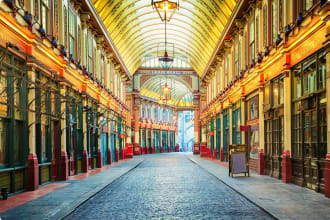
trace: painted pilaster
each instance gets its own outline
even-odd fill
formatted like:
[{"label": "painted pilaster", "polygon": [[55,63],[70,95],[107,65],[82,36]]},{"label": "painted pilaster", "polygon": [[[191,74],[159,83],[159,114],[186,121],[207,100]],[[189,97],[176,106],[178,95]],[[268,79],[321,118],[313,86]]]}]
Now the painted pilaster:
[{"label": "painted pilaster", "polygon": [[221,134],[220,139],[220,161],[223,161],[224,160],[223,155],[224,151],[223,153],[223,144],[224,146],[223,139],[224,130],[223,123],[223,117],[224,119],[222,112],[220,115],[220,125],[221,131],[220,136]]},{"label": "painted pilaster", "polygon": [[[101,148],[101,134],[102,130],[100,124],[101,126],[101,121],[102,117],[100,117],[97,113],[97,122],[98,130],[97,128],[98,133],[97,138],[97,168],[101,168],[102,166],[102,156],[100,146]],[[101,111],[101,105],[99,104],[97,109],[99,114]]]},{"label": "painted pilaster", "polygon": [[154,137],[154,129],[151,129],[151,152],[153,155],[154,151],[155,142]]},{"label": "painted pilaster", "polygon": [[[27,174],[27,189],[30,190],[34,190],[38,189],[39,181],[39,174],[38,159],[36,153],[36,112],[35,114],[36,106],[36,100],[35,102],[36,94],[36,90],[34,89],[30,89],[28,93],[28,99],[29,107],[32,111],[28,111],[28,116],[29,138],[29,153],[28,157]],[[29,67],[28,74],[28,78],[33,84],[36,80],[36,75],[35,70],[33,67]]]},{"label": "painted pilaster", "polygon": [[[240,109],[241,117],[240,124],[238,124],[238,126],[243,125],[247,124],[246,123],[246,108],[245,99],[243,96],[241,99],[241,105]],[[246,141],[246,132],[241,132],[241,144],[247,144]]]},{"label": "painted pilaster", "polygon": [[[66,125],[67,121],[66,110],[66,103],[67,102],[63,101],[60,106],[62,119],[61,122],[61,151],[60,178],[62,180],[68,180],[68,174],[69,176],[68,169],[68,158],[66,150]],[[60,85],[60,93],[61,97],[65,97],[66,95],[66,84],[63,82],[61,82]]]},{"label": "painted pilaster", "polygon": [[179,152],[178,136],[178,130],[176,127],[175,136],[175,152]]},{"label": "painted pilaster", "polygon": [[327,71],[326,86],[327,110],[327,153],[326,157],[324,173],[325,181],[325,196],[330,198],[330,110],[329,112],[330,106],[330,89],[329,91],[330,85],[330,43],[329,45],[330,39],[330,28],[328,24],[327,35],[328,44],[326,46],[326,53],[327,51],[326,58],[326,67]]},{"label": "painted pilaster", "polygon": [[145,153],[148,154],[149,152],[150,145],[149,142],[149,130],[151,129],[147,128],[146,129],[146,143],[145,141],[146,144],[145,149]]},{"label": "painted pilaster", "polygon": [[159,138],[160,140],[160,153],[163,153],[163,147],[162,134],[163,133],[162,128],[162,122],[161,125]]},{"label": "painted pilaster", "polygon": [[[88,135],[87,130],[87,111],[83,111],[83,150],[82,167],[82,171],[86,173],[87,171],[88,173],[88,158],[87,145],[88,147],[87,138]],[[83,106],[87,106],[87,99],[86,95],[83,95]]]},{"label": "painted pilaster", "polygon": [[107,138],[108,146],[108,164],[111,164],[112,163],[111,152],[111,128],[110,130],[111,126],[111,120],[109,120],[111,116],[110,117],[110,113],[108,113],[107,118],[108,118],[107,122],[108,130],[108,140]]},{"label": "painted pilaster", "polygon": [[134,119],[134,140],[133,149],[134,155],[140,155],[141,153],[140,141],[139,132],[139,123],[140,113],[139,98],[140,97],[136,96],[134,98],[134,105],[133,109]]},{"label": "painted pilaster", "polygon": [[206,137],[207,139],[206,135],[207,125],[206,123],[204,124],[202,124],[202,141],[200,145],[200,152],[201,150],[200,155],[202,157],[206,157],[207,155],[207,141]]},{"label": "painted pilaster", "polygon": [[285,74],[284,81],[284,135],[284,146],[282,158],[282,181],[286,183],[290,183],[292,178],[291,153],[291,76],[290,71],[289,69],[284,71],[284,76]]},{"label": "painted pilaster", "polygon": [[200,154],[200,134],[200,110],[199,112],[200,104],[200,95],[198,91],[195,91],[194,94],[194,145],[193,154]]},{"label": "painted pilaster", "polygon": [[263,175],[264,173],[265,168],[264,151],[264,145],[265,141],[264,134],[264,96],[264,89],[262,85],[259,89],[259,143],[258,162],[258,174]]}]

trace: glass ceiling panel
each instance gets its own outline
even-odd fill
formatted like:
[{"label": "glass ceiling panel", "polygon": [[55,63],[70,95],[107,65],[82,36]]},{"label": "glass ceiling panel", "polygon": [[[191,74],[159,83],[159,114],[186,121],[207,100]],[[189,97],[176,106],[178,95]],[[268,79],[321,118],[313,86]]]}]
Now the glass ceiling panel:
[{"label": "glass ceiling panel", "polygon": [[[157,43],[164,42],[164,23],[162,23],[156,11],[151,7],[150,0],[92,0],[112,39],[131,74],[133,74],[142,62],[142,58],[147,54],[155,51],[152,46],[157,47]],[[173,16],[171,20],[168,24],[168,34],[169,42],[174,43],[175,47],[180,49],[180,54],[184,52],[190,59],[190,64],[199,75],[202,74],[211,56],[223,29],[228,19],[236,4],[236,0],[225,0],[221,1],[215,0],[180,0],[180,7]]]}]

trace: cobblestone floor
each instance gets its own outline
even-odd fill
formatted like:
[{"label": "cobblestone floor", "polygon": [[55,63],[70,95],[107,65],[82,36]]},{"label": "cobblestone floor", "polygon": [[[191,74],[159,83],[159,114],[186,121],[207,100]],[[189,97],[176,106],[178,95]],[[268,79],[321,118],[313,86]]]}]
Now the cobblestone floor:
[{"label": "cobblestone floor", "polygon": [[272,219],[272,217],[224,184],[216,178],[208,173],[197,165],[191,162],[185,155],[173,154],[164,154],[156,156],[146,157],[144,161],[136,168],[115,181],[76,209],[73,213],[66,217],[66,219]]}]

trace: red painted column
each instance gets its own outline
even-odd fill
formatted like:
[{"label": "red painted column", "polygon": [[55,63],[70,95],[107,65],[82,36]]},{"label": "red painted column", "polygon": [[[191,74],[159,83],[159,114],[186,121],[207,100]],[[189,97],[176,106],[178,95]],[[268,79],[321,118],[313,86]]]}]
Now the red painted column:
[{"label": "red painted column", "polygon": [[111,152],[110,147],[108,150],[108,164],[110,165],[112,163]]},{"label": "red painted column", "polygon": [[117,148],[116,149],[116,162],[120,161],[119,160],[119,152]]},{"label": "red painted column", "polygon": [[217,151],[216,153],[216,148],[214,148],[212,159],[216,159],[216,155]]},{"label": "red painted column", "polygon": [[82,166],[82,171],[85,173],[89,172],[88,171],[88,155],[86,150],[83,150]]},{"label": "red painted column", "polygon": [[260,149],[258,155],[258,174],[260,175],[264,175],[265,165],[264,154],[264,150],[262,149]]},{"label": "red painted column", "polygon": [[292,177],[292,168],[290,155],[290,151],[284,151],[282,157],[282,181],[286,183],[291,183]]},{"label": "red painted column", "polygon": [[102,150],[98,149],[97,158],[97,168],[102,168],[102,156],[101,151]]},{"label": "red painted column", "polygon": [[39,181],[39,172],[38,159],[36,155],[34,154],[29,154],[28,157],[27,174],[27,189],[30,190],[34,190],[38,189]]},{"label": "red painted column", "polygon": [[201,135],[200,130],[200,95],[199,91],[195,90],[194,93],[194,114],[194,130],[195,136],[197,133],[197,137],[194,137],[194,145],[193,154],[199,154],[201,153],[200,144],[200,139]]},{"label": "red painted column", "polygon": [[127,152],[126,157],[129,158],[133,158],[133,145],[131,144],[127,144],[126,142],[127,148]]},{"label": "red painted column", "polygon": [[200,156],[203,157],[207,157],[207,148],[206,150],[207,146],[207,143],[201,143],[200,146],[200,151],[201,149]]},{"label": "red painted column", "polygon": [[[135,105],[133,109],[134,111],[134,138],[133,151],[134,155],[141,155],[141,149],[139,141],[139,135],[140,137],[139,128],[140,128],[139,125],[140,111],[139,113],[140,107],[139,105]],[[138,96],[137,96],[133,98],[136,100],[139,100]]]},{"label": "red painted column", "polygon": [[224,154],[223,147],[221,147],[220,150],[220,161],[224,161]]},{"label": "red painted column", "polygon": [[61,165],[60,163],[61,167],[61,174],[60,179],[63,180],[68,180],[69,173],[68,172],[68,159],[67,152],[63,151],[65,152],[61,152]]}]

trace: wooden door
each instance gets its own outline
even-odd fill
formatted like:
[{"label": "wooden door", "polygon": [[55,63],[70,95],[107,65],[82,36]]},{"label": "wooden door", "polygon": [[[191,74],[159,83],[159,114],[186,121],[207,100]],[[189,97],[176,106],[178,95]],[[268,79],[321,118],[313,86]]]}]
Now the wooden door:
[{"label": "wooden door", "polygon": [[60,160],[59,162],[60,155],[59,140],[59,132],[58,121],[53,121],[53,145],[54,143],[52,150],[52,179],[54,179],[55,180],[58,176],[59,170],[59,166]]},{"label": "wooden door", "polygon": [[271,157],[272,165],[271,164],[272,170],[272,176],[276,178],[281,179],[282,167],[282,160],[281,155],[282,157],[283,139],[283,129],[284,123],[283,125],[284,120],[283,117],[278,117],[273,120],[273,133],[272,131],[273,136],[273,140],[271,153]]},{"label": "wooden door", "polygon": [[271,158],[272,152],[272,141],[273,137],[272,132],[272,120],[269,119],[264,121],[265,125],[265,149],[264,153],[265,165],[265,175],[272,175],[272,156]]},{"label": "wooden door", "polygon": [[102,132],[101,137],[101,148],[102,162],[103,166],[108,164],[108,144],[107,133]]},{"label": "wooden door", "polygon": [[303,146],[304,150],[304,179],[307,187],[311,189],[318,190],[317,188],[319,184],[319,165],[317,155],[317,151],[318,147],[317,145],[318,141],[317,124],[317,111],[315,110],[311,110],[313,111],[308,111],[304,112],[303,117],[303,126],[304,142]]},{"label": "wooden door", "polygon": [[75,162],[76,162],[75,158],[76,140],[76,124],[71,124],[69,130],[70,128],[69,135],[69,141],[70,139],[69,145],[70,143],[69,150],[69,155],[68,153],[69,159],[69,175],[75,175],[75,170],[76,172],[75,166]]}]

